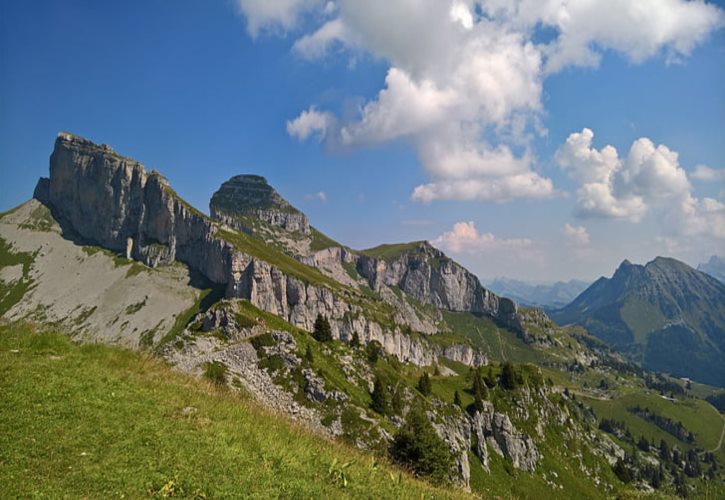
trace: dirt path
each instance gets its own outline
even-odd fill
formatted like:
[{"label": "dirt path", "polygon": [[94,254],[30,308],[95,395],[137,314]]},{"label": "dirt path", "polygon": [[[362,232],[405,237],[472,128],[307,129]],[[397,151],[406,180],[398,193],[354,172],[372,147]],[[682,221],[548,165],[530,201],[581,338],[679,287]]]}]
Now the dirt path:
[{"label": "dirt path", "polygon": [[721,413],[721,417],[723,421],[723,426],[718,444],[716,447],[710,450],[706,450],[706,451],[701,453],[701,456],[705,454],[706,453],[715,453],[721,449],[723,442],[725,438],[725,417]]}]

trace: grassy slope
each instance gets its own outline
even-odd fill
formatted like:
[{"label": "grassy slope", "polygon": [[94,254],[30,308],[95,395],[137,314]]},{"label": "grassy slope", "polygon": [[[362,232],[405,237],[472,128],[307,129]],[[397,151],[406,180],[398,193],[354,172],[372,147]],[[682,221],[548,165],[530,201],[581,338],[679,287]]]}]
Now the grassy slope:
[{"label": "grassy slope", "polygon": [[30,277],[30,268],[34,258],[32,254],[20,252],[15,252],[9,244],[4,239],[0,238],[0,268],[13,266],[22,265],[22,276],[16,281],[12,283],[6,283],[0,279],[0,318],[17,303],[21,300],[25,293],[33,285],[33,281]]},{"label": "grassy slope", "polygon": [[310,250],[314,252],[328,248],[333,247],[343,246],[337,242],[315,228],[311,226],[312,239],[310,245]]},{"label": "grassy slope", "polygon": [[383,244],[376,247],[359,251],[358,253],[371,257],[387,260],[394,259],[404,253],[412,250],[419,246],[424,241],[414,241],[414,242],[394,244]]},{"label": "grassy slope", "polygon": [[657,394],[648,394],[638,391],[611,400],[605,401],[585,398],[585,402],[594,409],[599,418],[612,418],[617,420],[624,421],[636,439],[643,435],[649,440],[654,439],[657,445],[662,438],[672,446],[676,445],[681,449],[688,449],[693,446],[679,440],[658,427],[631,413],[626,409],[638,405],[643,408],[648,408],[657,414],[666,416],[676,422],[681,422],[686,430],[695,433],[696,444],[706,449],[712,449],[718,444],[723,422],[717,410],[703,400],[693,399],[678,400],[675,402],[664,399]]},{"label": "grassy slope", "polygon": [[233,244],[238,250],[275,266],[284,273],[298,278],[304,282],[319,286],[328,286],[334,290],[342,288],[342,285],[321,273],[318,269],[306,265],[298,261],[292,257],[278,250],[274,249],[260,240],[244,233],[235,231],[220,230],[218,234],[219,237]]},{"label": "grassy slope", "polygon": [[[281,418],[272,415],[245,398],[171,371],[159,361],[128,351],[99,345],[74,346],[64,335],[28,332],[27,327],[1,326],[0,335],[0,479],[4,496],[105,497],[123,494],[133,497],[152,495],[166,486],[182,496],[307,497],[463,497],[463,492],[439,490],[411,478],[357,450],[320,438]],[[346,488],[333,472],[338,469],[348,477]],[[196,411],[185,416],[183,408],[194,407]],[[343,470],[339,464],[353,462]]]}]

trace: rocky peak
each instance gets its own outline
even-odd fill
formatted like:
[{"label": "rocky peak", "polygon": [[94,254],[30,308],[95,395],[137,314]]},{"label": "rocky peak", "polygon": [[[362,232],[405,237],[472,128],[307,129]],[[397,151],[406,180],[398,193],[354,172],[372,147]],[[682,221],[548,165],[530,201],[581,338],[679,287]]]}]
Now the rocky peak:
[{"label": "rocky peak", "polygon": [[423,303],[447,310],[485,315],[518,332],[523,331],[516,304],[509,299],[500,297],[483,287],[477,277],[426,241],[418,241],[410,243],[393,245],[382,245],[362,252],[357,265],[357,270],[368,282],[370,287],[377,290],[383,286],[396,287]]},{"label": "rocky peak", "polygon": [[250,216],[292,232],[310,233],[309,221],[306,216],[288,202],[270,185],[264,177],[253,175],[237,175],[224,182],[219,189],[214,193],[210,202],[210,210],[211,216],[239,229],[246,229],[243,218]]}]

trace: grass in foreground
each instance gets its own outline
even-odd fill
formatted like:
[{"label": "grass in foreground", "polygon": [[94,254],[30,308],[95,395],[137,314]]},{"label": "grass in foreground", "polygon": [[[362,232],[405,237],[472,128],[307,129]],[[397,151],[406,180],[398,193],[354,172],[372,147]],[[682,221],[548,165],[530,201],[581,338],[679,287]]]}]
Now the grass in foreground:
[{"label": "grass in foreground", "polygon": [[159,360],[126,350],[99,345],[74,345],[63,334],[38,332],[28,325],[1,325],[0,330],[0,483],[4,497],[59,497],[160,496],[203,497],[408,498],[449,498],[465,496],[461,491],[437,489],[355,449],[324,439],[258,407],[254,402],[232,392],[172,371]]}]

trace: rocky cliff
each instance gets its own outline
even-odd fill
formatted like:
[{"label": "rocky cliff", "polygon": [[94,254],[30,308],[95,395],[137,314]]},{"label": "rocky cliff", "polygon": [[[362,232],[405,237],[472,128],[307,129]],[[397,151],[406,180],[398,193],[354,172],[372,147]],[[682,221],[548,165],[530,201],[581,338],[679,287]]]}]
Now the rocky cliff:
[{"label": "rocky cliff", "polygon": [[[466,346],[443,349],[405,335],[397,325],[384,325],[369,316],[364,306],[365,296],[355,289],[337,285],[315,269],[280,258],[280,265],[274,265],[266,261],[274,252],[271,248],[261,252],[240,234],[236,237],[224,229],[224,217],[247,212],[238,196],[249,192],[253,199],[247,205],[255,210],[274,211],[298,217],[287,219],[290,230],[309,230],[307,219],[292,208],[259,176],[239,176],[228,181],[215,195],[212,205],[213,212],[222,219],[216,222],[184,202],[170,187],[166,179],[154,171],[150,173],[137,161],[120,155],[111,148],[67,133],[59,133],[50,160],[50,178],[39,180],[35,196],[49,207],[64,228],[65,233],[115,251],[154,267],[179,260],[215,283],[226,285],[226,297],[247,299],[255,306],[279,316],[302,329],[311,330],[318,313],[329,317],[336,337],[347,339],[356,331],[365,342],[376,340],[399,359],[417,364],[432,364],[439,355],[448,355],[458,361],[482,364],[486,358]],[[403,322],[408,315],[398,314],[397,318]],[[275,216],[267,219],[268,224],[278,220]]]},{"label": "rocky cliff", "polygon": [[215,228],[209,219],[179,198],[169,186],[165,178],[156,172],[148,173],[142,165],[136,161],[120,155],[110,148],[67,133],[59,133],[50,160],[50,178],[39,181],[35,196],[50,207],[53,213],[67,232],[74,233],[82,239],[126,255],[153,267],[179,260],[200,272],[214,283],[227,283],[234,250],[228,242],[214,237]]},{"label": "rocky cliff", "polygon": [[357,271],[368,280],[371,288],[378,290],[383,286],[396,287],[423,303],[455,312],[469,312],[490,317],[509,328],[521,332],[522,328],[515,303],[509,299],[500,297],[483,287],[477,277],[425,241],[418,243],[396,254],[380,257],[362,254],[357,264]]},{"label": "rocky cliff", "polygon": [[309,222],[305,214],[296,209],[277,193],[275,189],[270,186],[265,178],[257,175],[237,175],[224,182],[218,191],[214,193],[210,202],[210,212],[211,216],[241,230],[248,230],[243,218],[249,216],[275,226],[281,227],[287,231],[309,234],[310,230]]}]

